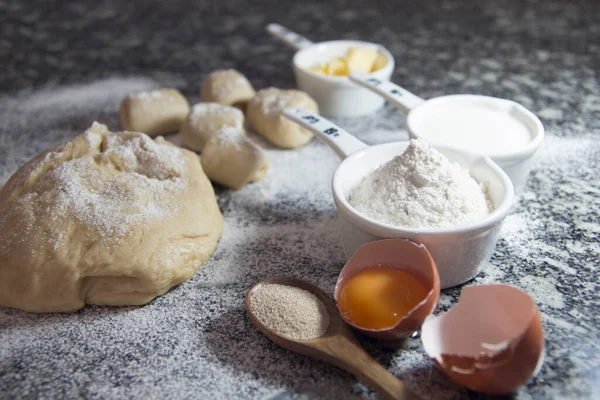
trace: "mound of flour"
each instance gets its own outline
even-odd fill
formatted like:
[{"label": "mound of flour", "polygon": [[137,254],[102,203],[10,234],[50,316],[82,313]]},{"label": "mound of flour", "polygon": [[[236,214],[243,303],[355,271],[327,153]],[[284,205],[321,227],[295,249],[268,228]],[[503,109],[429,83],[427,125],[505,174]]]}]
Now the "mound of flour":
[{"label": "mound of flour", "polygon": [[418,139],[412,141],[404,153],[394,158],[365,177],[350,193],[350,204],[361,213],[375,220],[392,225],[416,228],[436,228],[460,225],[484,218],[492,209],[484,187],[476,182],[471,176],[468,170],[464,169],[456,162],[452,162],[424,141]]}]

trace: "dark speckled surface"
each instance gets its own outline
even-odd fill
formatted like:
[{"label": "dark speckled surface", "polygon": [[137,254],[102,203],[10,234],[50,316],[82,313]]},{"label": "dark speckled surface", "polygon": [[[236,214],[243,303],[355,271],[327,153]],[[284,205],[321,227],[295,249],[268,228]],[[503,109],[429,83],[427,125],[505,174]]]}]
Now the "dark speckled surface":
[{"label": "dark speckled surface", "polygon": [[[268,21],[282,23],[315,40],[354,38],[383,43],[396,57],[395,81],[425,98],[452,93],[474,93],[516,99],[541,117],[548,133],[521,199],[505,222],[496,251],[483,273],[471,283],[505,282],[523,288],[533,296],[541,309],[546,335],[546,361],[539,375],[514,395],[522,399],[579,399],[600,397],[600,275],[598,271],[600,255],[600,8],[597,1],[472,1],[372,2],[346,1],[316,2],[226,1],[30,2],[0,0],[0,185],[27,159],[44,149],[71,138],[96,119],[118,129],[116,110],[122,97],[129,91],[160,86],[177,86],[194,102],[203,75],[215,68],[234,67],[244,72],[256,86],[294,87],[289,61],[292,53],[263,32]],[[344,258],[328,182],[338,162],[333,152],[316,140],[296,151],[282,151],[266,145],[273,166],[266,179],[236,192],[216,188],[227,228],[216,252],[192,279],[144,307],[90,307],[70,315],[36,315],[0,308],[0,398],[377,398],[376,394],[344,371],[285,351],[273,344],[253,327],[243,311],[243,297],[250,284],[268,275],[285,274],[308,279],[331,293]],[[362,338],[368,351],[423,398],[442,399],[487,398],[458,387],[442,375],[424,355],[418,338],[393,346]],[[369,117],[336,121],[366,142],[379,143],[407,138],[403,115],[388,107]],[[440,308],[444,310],[456,302],[459,288],[443,291]]]}]

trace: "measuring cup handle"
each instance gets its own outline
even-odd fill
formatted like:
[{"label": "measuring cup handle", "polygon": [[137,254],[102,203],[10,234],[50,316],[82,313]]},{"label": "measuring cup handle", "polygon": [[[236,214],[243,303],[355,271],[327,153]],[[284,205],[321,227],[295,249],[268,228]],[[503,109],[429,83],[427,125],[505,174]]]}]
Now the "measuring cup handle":
[{"label": "measuring cup handle", "polygon": [[387,100],[406,114],[412,109],[421,104],[424,100],[390,81],[384,79],[378,78],[362,73],[351,73],[348,78],[357,84],[366,88],[382,96]]},{"label": "measuring cup handle", "polygon": [[359,150],[368,146],[355,137],[321,116],[302,109],[293,107],[289,107],[282,111],[282,116],[292,121],[297,123],[313,133],[321,140],[331,147],[342,159]]},{"label": "measuring cup handle", "polygon": [[313,42],[302,36],[278,24],[272,23],[267,25],[266,29],[272,36],[281,41],[289,47],[297,51],[309,46],[313,44]]}]

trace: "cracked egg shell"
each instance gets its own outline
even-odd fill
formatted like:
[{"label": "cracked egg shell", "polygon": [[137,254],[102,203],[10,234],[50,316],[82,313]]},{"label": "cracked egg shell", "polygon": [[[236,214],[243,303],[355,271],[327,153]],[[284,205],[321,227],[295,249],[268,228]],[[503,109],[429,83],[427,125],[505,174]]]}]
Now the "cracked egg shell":
[{"label": "cracked egg shell", "polygon": [[430,316],[424,323],[421,330],[421,338],[424,350],[440,369],[454,381],[472,390],[490,394],[509,394],[525,383],[540,370],[543,362],[544,344],[544,334],[539,309],[529,294],[518,288],[503,284],[489,284],[464,287],[458,302],[451,310],[438,316]]},{"label": "cracked egg shell", "polygon": [[[440,283],[438,269],[430,253],[424,246],[405,239],[385,239],[367,243],[358,248],[342,269],[338,278],[334,293],[334,297],[341,315],[345,322],[364,334],[378,339],[389,340],[399,340],[407,337],[419,330],[423,322],[433,311],[437,305],[440,294]],[[368,329],[357,325],[341,312],[338,302],[341,290],[346,281],[365,269],[376,268],[382,265],[392,266],[406,271],[417,277],[429,289],[425,298],[414,307],[392,327],[381,329]]]}]

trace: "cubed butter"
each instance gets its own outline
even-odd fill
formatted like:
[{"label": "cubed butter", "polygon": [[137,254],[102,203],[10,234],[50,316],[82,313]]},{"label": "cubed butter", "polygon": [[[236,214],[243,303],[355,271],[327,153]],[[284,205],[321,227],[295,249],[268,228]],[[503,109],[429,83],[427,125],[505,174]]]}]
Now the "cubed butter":
[{"label": "cubed butter", "polygon": [[320,64],[309,68],[309,70],[313,72],[317,72],[325,74],[327,74],[327,64],[323,63],[318,63]]},{"label": "cubed butter", "polygon": [[348,49],[345,55],[341,57],[337,57],[327,63],[320,63],[306,69],[310,71],[329,75],[344,76],[354,72],[372,72],[382,68],[387,64],[387,59],[384,54],[372,47],[358,47]]},{"label": "cubed butter", "polygon": [[375,59],[370,71],[373,72],[378,70],[384,67],[387,63],[387,59],[384,54],[378,53],[377,57]]},{"label": "cubed butter", "polygon": [[360,48],[350,48],[347,52],[345,57],[348,66],[348,70],[352,72],[371,72],[374,63],[378,55],[378,51],[376,49],[367,47],[362,47]]},{"label": "cubed butter", "polygon": [[346,75],[349,73],[347,63],[346,65],[346,60],[340,57],[338,57],[330,62],[327,66],[327,74],[332,75]]}]

